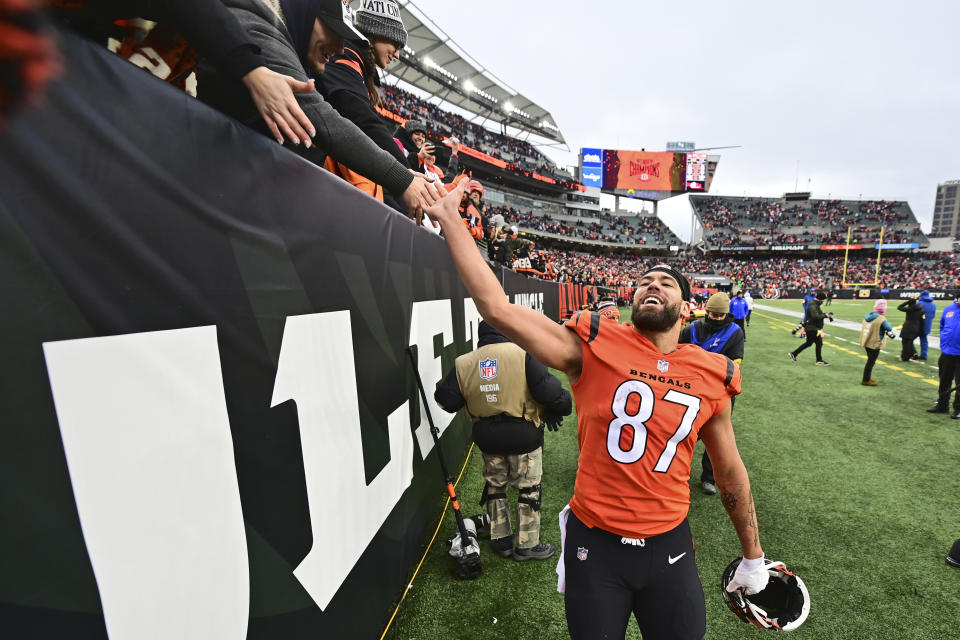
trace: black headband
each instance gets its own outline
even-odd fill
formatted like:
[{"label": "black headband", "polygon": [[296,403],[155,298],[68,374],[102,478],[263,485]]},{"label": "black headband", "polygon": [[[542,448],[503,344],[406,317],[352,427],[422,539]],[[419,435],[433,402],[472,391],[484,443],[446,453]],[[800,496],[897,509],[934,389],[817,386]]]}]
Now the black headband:
[{"label": "black headband", "polygon": [[661,272],[667,274],[677,282],[681,290],[681,296],[684,301],[690,301],[690,286],[688,281],[681,272],[669,265],[663,264],[659,264],[649,269],[641,275],[641,278],[653,272]]}]

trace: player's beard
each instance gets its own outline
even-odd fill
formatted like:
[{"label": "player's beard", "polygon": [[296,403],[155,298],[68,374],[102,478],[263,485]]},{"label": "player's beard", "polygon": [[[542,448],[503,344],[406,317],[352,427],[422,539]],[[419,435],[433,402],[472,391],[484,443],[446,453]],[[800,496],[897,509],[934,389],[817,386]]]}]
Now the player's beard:
[{"label": "player's beard", "polygon": [[666,331],[673,327],[679,319],[682,307],[682,303],[678,302],[671,305],[660,305],[649,307],[638,305],[633,306],[631,318],[634,327],[653,331]]}]

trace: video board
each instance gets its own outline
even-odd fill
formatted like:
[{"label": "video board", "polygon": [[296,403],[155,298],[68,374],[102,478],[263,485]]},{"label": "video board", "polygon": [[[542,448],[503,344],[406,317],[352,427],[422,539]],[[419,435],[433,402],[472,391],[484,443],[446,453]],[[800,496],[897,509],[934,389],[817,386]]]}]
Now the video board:
[{"label": "video board", "polygon": [[701,152],[656,152],[581,148],[581,183],[588,187],[599,187],[605,192],[657,199],[689,192],[707,192],[717,160]]}]

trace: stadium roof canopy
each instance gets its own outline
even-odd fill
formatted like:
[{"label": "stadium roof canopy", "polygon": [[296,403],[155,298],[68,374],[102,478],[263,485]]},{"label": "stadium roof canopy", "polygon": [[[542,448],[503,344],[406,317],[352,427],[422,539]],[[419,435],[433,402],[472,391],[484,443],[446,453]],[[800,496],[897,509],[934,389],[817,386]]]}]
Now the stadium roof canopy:
[{"label": "stadium roof canopy", "polygon": [[461,48],[410,0],[398,0],[404,24],[408,32],[407,45],[401,53],[399,64],[392,67],[389,73],[409,84],[463,110],[476,115],[474,119],[488,119],[560,144],[565,144],[564,138],[550,113],[500,80]]}]

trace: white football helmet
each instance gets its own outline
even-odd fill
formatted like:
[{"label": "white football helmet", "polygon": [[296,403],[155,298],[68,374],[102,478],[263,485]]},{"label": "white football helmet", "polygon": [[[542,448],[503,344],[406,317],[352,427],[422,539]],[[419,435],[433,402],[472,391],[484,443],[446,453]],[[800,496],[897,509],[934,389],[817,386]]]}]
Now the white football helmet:
[{"label": "white football helmet", "polygon": [[765,564],[770,577],[767,587],[758,593],[747,596],[741,588],[729,593],[726,588],[733,578],[742,558],[738,557],[731,562],[723,573],[721,583],[721,591],[728,606],[741,620],[762,628],[780,631],[791,631],[801,626],[808,616],[810,608],[810,598],[809,593],[802,580],[788,569],[783,562],[766,559]]}]

